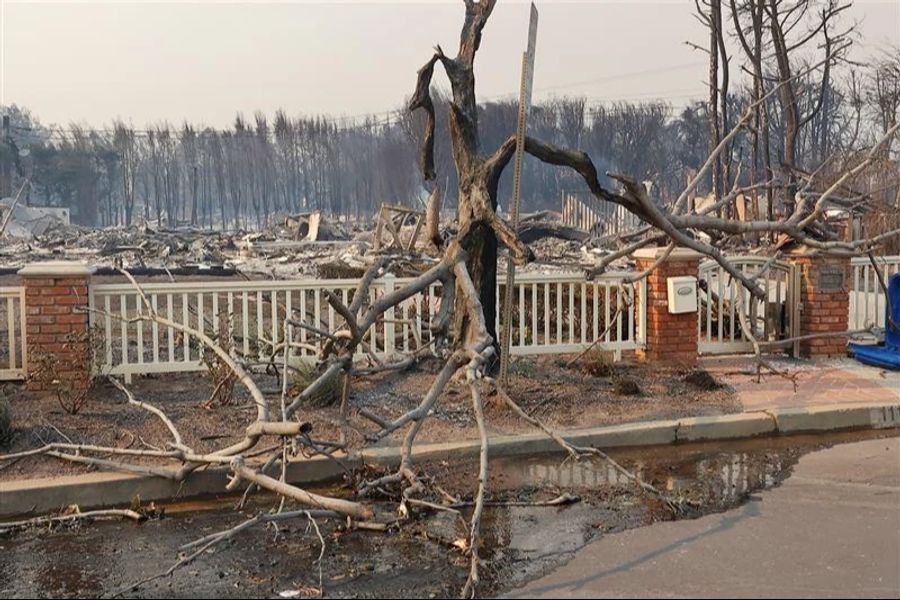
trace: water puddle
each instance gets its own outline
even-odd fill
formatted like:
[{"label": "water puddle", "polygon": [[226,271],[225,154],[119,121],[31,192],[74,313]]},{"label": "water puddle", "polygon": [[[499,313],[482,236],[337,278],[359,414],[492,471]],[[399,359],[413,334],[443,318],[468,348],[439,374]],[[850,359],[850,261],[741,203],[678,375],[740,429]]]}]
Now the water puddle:
[{"label": "water puddle", "polygon": [[[636,493],[623,475],[602,461],[572,462],[557,454],[493,460],[491,488],[496,499],[521,501],[546,500],[566,491],[580,495],[582,502],[562,507],[504,506],[487,509],[483,523],[487,562],[483,594],[502,593],[554,568],[595,537],[674,517],[660,502]],[[169,507],[166,519],[142,523],[108,522],[52,532],[32,531],[0,539],[0,594],[4,597],[104,597],[129,583],[165,570],[178,559],[177,547],[199,537],[237,524],[246,518],[221,501],[185,503]],[[450,544],[465,533],[453,515],[439,512],[420,519],[394,534],[356,532],[341,535],[330,523],[323,528],[327,543],[321,569],[326,597],[456,597],[466,577],[466,559]],[[695,444],[617,451],[613,457],[655,486],[699,506],[681,519],[737,507],[748,496],[782,482],[801,455],[828,445],[886,435],[872,432],[826,436],[799,436],[724,443]],[[319,584],[318,541],[306,522],[297,520],[275,529],[254,528],[166,578],[148,584],[129,597],[270,597],[294,590],[301,597]],[[470,494],[475,481],[473,465],[432,465],[437,484],[463,495]],[[269,509],[274,500],[257,496],[253,510]]]}]

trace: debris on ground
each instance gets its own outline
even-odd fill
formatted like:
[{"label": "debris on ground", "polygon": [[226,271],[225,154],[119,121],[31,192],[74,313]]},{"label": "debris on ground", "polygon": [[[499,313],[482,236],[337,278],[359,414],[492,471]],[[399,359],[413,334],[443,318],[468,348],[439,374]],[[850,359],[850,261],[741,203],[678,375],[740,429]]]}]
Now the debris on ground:
[{"label": "debris on ground", "polygon": [[375,250],[394,250],[411,252],[416,249],[420,234],[425,223],[426,216],[424,211],[411,209],[401,206],[383,204],[377,216],[373,241]]},{"label": "debris on ground", "polygon": [[523,215],[518,226],[518,233],[521,240],[526,243],[530,243],[548,238],[584,243],[590,237],[587,232],[564,224],[560,213],[552,211],[542,211],[527,215]]},{"label": "debris on ground", "polygon": [[[215,231],[186,226],[170,228],[141,225],[94,228],[69,223],[67,209],[19,206],[9,207],[0,203],[0,223],[6,214],[10,216],[6,231],[0,237],[0,259],[8,275],[29,263],[47,260],[76,260],[88,262],[101,269],[218,270],[254,278],[281,279],[304,277],[337,278],[357,278],[381,257],[388,255],[401,259],[393,270],[396,276],[414,276],[433,265],[440,256],[427,230],[426,211],[384,204],[376,222],[334,220],[318,211],[288,214],[272,219],[273,225],[257,231]],[[563,224],[559,212],[541,211],[522,216],[519,232],[535,253],[536,260],[517,272],[550,272],[587,270],[615,249],[595,247],[588,233]],[[445,214],[437,237],[445,238],[454,234],[457,224]],[[633,266],[629,258],[624,258],[610,264],[607,271],[626,270]]]}]

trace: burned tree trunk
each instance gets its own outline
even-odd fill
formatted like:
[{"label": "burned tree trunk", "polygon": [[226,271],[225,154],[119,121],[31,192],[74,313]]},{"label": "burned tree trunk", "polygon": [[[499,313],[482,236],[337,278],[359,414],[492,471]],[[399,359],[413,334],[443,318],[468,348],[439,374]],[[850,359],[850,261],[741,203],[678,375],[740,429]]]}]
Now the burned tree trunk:
[{"label": "burned tree trunk", "polygon": [[[529,251],[516,237],[514,232],[496,215],[499,174],[479,153],[478,117],[475,91],[474,62],[483,31],[497,0],[465,1],[466,13],[456,58],[447,57],[439,45],[435,49],[435,55],[419,70],[417,85],[409,106],[410,110],[423,109],[427,112],[426,130],[422,146],[421,165],[425,181],[435,180],[434,154],[435,114],[430,89],[435,64],[440,62],[450,80],[452,91],[449,120],[453,158],[458,177],[458,216],[460,231],[459,239],[467,255],[466,265],[479,296],[488,333],[496,346],[496,307],[497,263],[499,236],[519,262],[529,259]],[[462,294],[458,294],[453,332],[457,342],[468,342],[477,332],[471,325]]]},{"label": "burned tree trunk", "polygon": [[441,246],[440,225],[440,217],[442,201],[441,188],[436,186],[430,195],[426,210],[426,215],[425,217],[426,239],[431,242],[434,246],[439,248]]}]

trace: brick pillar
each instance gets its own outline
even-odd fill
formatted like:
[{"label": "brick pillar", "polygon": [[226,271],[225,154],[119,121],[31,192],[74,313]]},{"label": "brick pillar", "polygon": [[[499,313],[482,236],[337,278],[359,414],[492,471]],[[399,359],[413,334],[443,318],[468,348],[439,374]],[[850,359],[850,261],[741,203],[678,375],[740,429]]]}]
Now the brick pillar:
[{"label": "brick pillar", "polygon": [[[844,332],[848,329],[849,309],[849,277],[850,257],[826,256],[805,250],[799,250],[789,256],[789,260],[800,268],[800,281],[799,300],[800,317],[799,336],[832,332]],[[847,337],[826,337],[800,341],[800,356],[804,358],[838,356],[846,355]]]},{"label": "brick pillar", "polygon": [[94,269],[79,263],[64,261],[50,261],[30,264],[18,272],[23,279],[25,288],[26,330],[28,354],[28,373],[27,388],[31,391],[59,390],[63,391],[84,389],[89,385],[91,350],[88,337],[89,329],[89,316],[85,309],[89,306],[89,285]]},{"label": "brick pillar", "polygon": [[[668,313],[668,301],[667,278],[678,276],[690,276],[697,277],[701,255],[693,250],[678,248],[646,278],[647,293],[646,330],[645,334],[646,348],[638,353],[640,357],[649,361],[659,361],[692,366],[697,363],[698,353],[698,312],[675,314]],[[636,268],[639,272],[648,269],[665,250],[661,248],[648,248],[639,250],[635,254]]]}]

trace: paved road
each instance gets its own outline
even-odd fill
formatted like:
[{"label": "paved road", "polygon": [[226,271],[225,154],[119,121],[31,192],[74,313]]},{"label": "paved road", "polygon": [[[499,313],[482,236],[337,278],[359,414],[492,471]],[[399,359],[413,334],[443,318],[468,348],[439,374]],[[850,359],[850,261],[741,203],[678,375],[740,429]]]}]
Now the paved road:
[{"label": "paved road", "polygon": [[690,521],[662,523],[601,538],[579,551],[572,561],[552,573],[510,594],[510,597],[583,598],[606,597],[712,597],[851,597],[900,598],[900,437],[842,445],[802,457],[793,474],[781,487],[758,494],[753,500],[735,510]]}]

